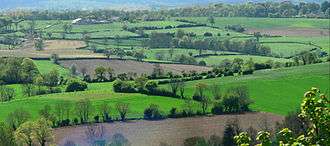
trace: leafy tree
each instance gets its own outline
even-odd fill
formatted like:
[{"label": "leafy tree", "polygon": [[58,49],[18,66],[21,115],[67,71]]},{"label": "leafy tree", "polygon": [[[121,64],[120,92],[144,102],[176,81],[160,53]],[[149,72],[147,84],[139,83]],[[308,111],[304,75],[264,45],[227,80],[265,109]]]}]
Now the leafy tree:
[{"label": "leafy tree", "polygon": [[145,76],[141,76],[137,78],[134,80],[135,85],[139,91],[143,91],[145,88],[145,86],[148,80]]},{"label": "leafy tree", "polygon": [[121,59],[123,59],[126,55],[126,53],[124,49],[120,48],[116,48],[115,50],[115,54]]},{"label": "leafy tree", "polygon": [[95,75],[97,80],[100,81],[105,81],[106,79],[105,75],[107,70],[107,69],[101,66],[100,66],[96,68],[95,71]]},{"label": "leafy tree", "polygon": [[116,109],[120,115],[121,121],[125,121],[126,120],[126,116],[129,110],[129,104],[128,103],[118,102],[116,105]]},{"label": "leafy tree", "polygon": [[133,55],[137,60],[138,61],[143,61],[144,58],[146,58],[144,50],[140,50],[138,51],[134,51],[134,55]]},{"label": "leafy tree", "polygon": [[55,87],[59,85],[60,78],[59,77],[59,72],[55,69],[51,70],[50,72],[43,75],[44,77],[43,76],[44,85],[49,87],[51,90],[54,86]]},{"label": "leafy tree", "polygon": [[35,128],[33,132],[33,138],[38,142],[40,146],[46,146],[46,143],[52,143],[54,139],[53,132],[52,133],[52,128],[50,126],[50,122],[45,119],[41,118],[42,119],[38,119],[34,124]]},{"label": "leafy tree", "polygon": [[156,90],[158,86],[158,82],[156,81],[148,81],[145,86],[145,88],[149,91],[155,91]]},{"label": "leafy tree", "polygon": [[10,101],[15,95],[15,91],[14,89],[4,85],[0,85],[0,101],[3,102]]},{"label": "leafy tree", "polygon": [[68,83],[65,91],[68,92],[83,91],[85,91],[88,87],[87,83],[79,80],[77,79],[70,79]]},{"label": "leafy tree", "polygon": [[113,68],[109,67],[106,69],[106,71],[108,75],[108,80],[112,80],[113,79],[115,74],[115,70]]},{"label": "leafy tree", "polygon": [[50,60],[55,64],[60,64],[58,63],[59,59],[59,55],[57,54],[51,54]]},{"label": "leafy tree", "polygon": [[35,125],[32,121],[28,121],[24,123],[17,128],[15,132],[15,138],[18,143],[22,145],[33,146],[33,133],[35,129]]},{"label": "leafy tree", "polygon": [[15,146],[16,144],[13,131],[4,123],[0,122],[0,146]]},{"label": "leafy tree", "polygon": [[35,65],[33,60],[28,58],[24,58],[21,65],[21,71],[20,69],[21,78],[24,83],[32,83],[35,76],[37,76],[39,73],[39,71],[36,65]]},{"label": "leafy tree", "polygon": [[22,84],[21,86],[24,97],[25,96],[29,97],[34,95],[35,93],[35,85],[31,84]]},{"label": "leafy tree", "polygon": [[43,39],[41,38],[37,39],[36,39],[34,43],[34,46],[37,51],[41,51],[44,50],[45,45]]}]

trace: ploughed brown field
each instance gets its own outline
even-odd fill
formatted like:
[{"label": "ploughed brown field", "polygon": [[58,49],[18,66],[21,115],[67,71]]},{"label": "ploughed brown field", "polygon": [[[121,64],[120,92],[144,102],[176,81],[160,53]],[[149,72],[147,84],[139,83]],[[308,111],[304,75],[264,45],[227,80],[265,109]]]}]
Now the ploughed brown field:
[{"label": "ploughed brown field", "polygon": [[[147,121],[143,120],[126,122],[126,123],[117,122],[108,124],[100,124],[94,125],[96,130],[94,140],[102,139],[108,142],[111,141],[112,136],[119,133],[127,139],[128,139],[132,146],[157,146],[161,143],[165,143],[174,146],[182,145],[185,139],[197,136],[208,138],[213,135],[216,135],[222,137],[226,123],[229,121],[238,120],[241,128],[245,130],[251,127],[259,131],[266,128],[269,129],[274,129],[276,122],[281,122],[284,118],[280,116],[269,113],[262,113],[259,112],[255,113],[249,113],[238,115],[224,115],[208,117],[185,118],[177,119],[170,119],[159,121]],[[78,145],[88,145],[88,140],[86,132],[89,126],[79,126],[55,129],[55,141],[57,145],[62,145],[68,141],[71,141]]]},{"label": "ploughed brown field", "polygon": [[78,58],[76,57],[83,58],[89,58],[91,57],[104,58],[104,55],[102,54],[93,53],[92,51],[79,49],[86,46],[86,43],[82,41],[64,40],[48,40],[44,42],[45,46],[43,50],[39,51],[36,50],[33,44],[33,42],[25,42],[22,46],[12,50],[0,50],[0,57],[20,57],[41,58],[48,58],[53,54],[57,54],[62,58]]},{"label": "ploughed brown field", "polygon": [[326,29],[307,28],[306,28],[273,28],[269,29],[249,29],[245,31],[245,33],[252,34],[256,32],[261,32],[259,33],[264,34],[272,36],[307,36],[311,37],[324,36],[329,36],[330,34],[330,30]]},{"label": "ploughed brown field", "polygon": [[[93,76],[95,72],[94,72],[97,67],[102,66],[108,68],[106,67],[110,67],[115,70],[115,74],[128,73],[135,73],[138,75],[144,74],[148,74],[148,75],[152,73],[154,68],[155,68],[155,63],[141,62],[130,60],[119,60],[113,59],[109,60],[105,59],[80,59],[78,60],[63,60],[59,61],[60,64],[65,67],[69,68],[74,65],[76,66],[78,72],[80,72],[84,67],[87,71],[87,74]],[[213,68],[208,67],[198,66],[193,65],[171,64],[159,64],[160,66],[164,71],[166,73],[171,71],[175,74],[181,74],[183,70],[187,73],[191,72],[189,71],[203,72],[211,70]]]}]

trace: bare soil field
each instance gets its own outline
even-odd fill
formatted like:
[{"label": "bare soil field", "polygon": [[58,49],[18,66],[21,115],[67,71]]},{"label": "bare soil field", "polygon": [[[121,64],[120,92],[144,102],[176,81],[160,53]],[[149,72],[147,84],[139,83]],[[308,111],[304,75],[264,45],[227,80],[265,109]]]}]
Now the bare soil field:
[{"label": "bare soil field", "polygon": [[260,32],[262,34],[273,36],[308,36],[312,37],[323,36],[329,36],[330,34],[330,30],[326,29],[318,29],[312,28],[314,29],[304,28],[274,28],[270,29],[249,29],[245,31],[245,33],[252,34],[256,32]]},{"label": "bare soil field", "polygon": [[[110,59],[112,60],[100,59],[82,59],[78,60],[63,60],[58,62],[63,66],[67,68],[69,68],[74,65],[76,66],[78,72],[80,72],[84,67],[87,71],[87,75],[88,74],[92,76],[94,75],[94,71],[97,67],[102,66],[108,68],[106,67],[110,67],[115,70],[115,74],[127,73],[132,72],[130,73],[135,73],[139,75],[142,74],[150,74],[152,73],[154,68],[155,68],[155,64],[146,62],[141,62],[130,60],[118,60]],[[202,72],[211,70],[213,68],[198,66],[191,65],[171,64],[160,64],[160,67],[163,68],[163,69],[165,73],[170,71],[177,74],[182,72],[183,71],[187,72],[187,73],[191,71]]]},{"label": "bare soil field", "polygon": [[[161,143],[165,143],[174,146],[182,145],[185,139],[197,136],[208,138],[212,135],[216,135],[222,137],[226,124],[229,121],[238,120],[240,126],[244,131],[250,127],[252,127],[257,130],[264,129],[266,125],[270,129],[275,129],[276,122],[280,122],[284,119],[283,117],[268,113],[248,113],[240,115],[225,115],[209,117],[184,118],[180,119],[170,119],[159,121],[147,121],[143,120],[137,121],[132,121],[125,123],[118,122],[109,124],[102,124],[94,125],[96,130],[95,130],[98,136],[94,137],[93,140],[98,140],[102,139],[108,142],[111,141],[112,136],[116,134],[120,134],[126,138],[133,146],[157,146]],[[88,140],[90,137],[86,133],[88,126],[78,126],[74,127],[71,127],[55,129],[55,141],[57,145],[62,145],[68,141],[71,141],[78,145],[88,145]]]},{"label": "bare soil field", "polygon": [[45,45],[44,50],[40,51],[36,51],[34,47],[33,43],[29,42],[26,43],[16,49],[12,50],[0,50],[0,57],[6,57],[11,56],[16,57],[20,57],[41,58],[48,58],[53,54],[57,54],[62,58],[71,58],[80,57],[82,58],[87,57],[85,58],[92,57],[104,57],[104,55],[91,52],[92,51],[77,49],[82,47],[86,46],[85,42],[81,41],[61,40],[47,40],[46,42],[45,40]]}]

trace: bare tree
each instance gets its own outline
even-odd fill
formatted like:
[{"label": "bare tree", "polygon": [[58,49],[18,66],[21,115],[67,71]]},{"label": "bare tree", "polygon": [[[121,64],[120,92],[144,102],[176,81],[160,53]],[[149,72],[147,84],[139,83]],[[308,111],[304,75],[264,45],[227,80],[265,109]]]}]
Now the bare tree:
[{"label": "bare tree", "polygon": [[88,99],[83,99],[81,100],[80,100],[76,103],[75,110],[79,117],[82,123],[84,123],[88,122],[89,118],[93,111],[93,107],[91,101]]},{"label": "bare tree", "polygon": [[181,98],[183,99],[186,97],[184,96],[185,90],[185,82],[182,81],[177,83],[179,83],[179,90]]},{"label": "bare tree", "polygon": [[126,116],[129,109],[129,104],[128,103],[124,103],[120,102],[116,104],[116,109],[119,113],[121,118],[121,121],[125,121],[126,120]]},{"label": "bare tree", "polygon": [[211,88],[211,91],[213,95],[214,99],[218,100],[221,99],[221,94],[219,85],[215,84],[212,84],[210,90]]},{"label": "bare tree", "polygon": [[92,145],[97,141],[104,140],[105,138],[105,129],[103,125],[99,124],[100,125],[90,125],[86,126],[85,134],[87,142],[91,144]]}]

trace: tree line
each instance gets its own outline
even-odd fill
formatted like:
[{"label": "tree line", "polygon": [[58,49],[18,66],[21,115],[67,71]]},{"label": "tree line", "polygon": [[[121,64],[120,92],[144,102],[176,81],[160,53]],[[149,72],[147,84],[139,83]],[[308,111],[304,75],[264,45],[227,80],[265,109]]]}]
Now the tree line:
[{"label": "tree line", "polygon": [[26,19],[30,20],[34,19],[41,20],[54,20],[58,19],[65,20],[72,20],[78,18],[84,18],[110,20],[114,17],[119,17],[121,21],[128,21],[133,22],[141,20],[150,21],[160,20],[160,21],[164,20],[169,17],[206,17],[210,16],[219,17],[276,17],[274,18],[283,17],[299,17],[322,18],[328,18],[330,14],[330,5],[328,1],[324,1],[323,3],[318,3],[312,2],[308,3],[304,2],[295,3],[290,1],[285,1],[281,2],[251,2],[236,4],[229,4],[221,3],[211,4],[205,7],[190,7],[160,10],[145,10],[129,11],[107,10],[94,10],[92,11],[86,10],[66,11],[62,12],[58,11],[38,10],[39,11],[31,10],[20,10],[0,13],[3,15],[12,17],[16,19]]}]

